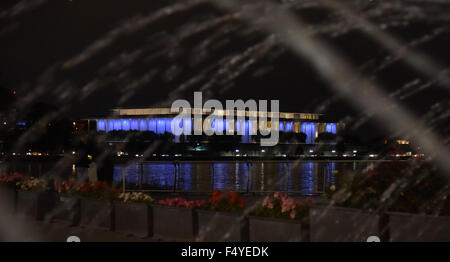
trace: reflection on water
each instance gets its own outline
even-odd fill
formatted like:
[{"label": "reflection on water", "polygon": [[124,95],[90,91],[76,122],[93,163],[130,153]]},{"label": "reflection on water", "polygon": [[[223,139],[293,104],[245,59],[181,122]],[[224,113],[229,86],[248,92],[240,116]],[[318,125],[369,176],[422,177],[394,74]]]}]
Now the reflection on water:
[{"label": "reflection on water", "polygon": [[274,191],[301,192],[308,194],[323,192],[324,188],[335,184],[337,171],[360,168],[360,165],[349,162],[344,163],[330,162],[299,162],[253,161],[251,162],[211,162],[167,163],[147,162],[140,164],[134,164],[126,166],[116,166],[114,170],[114,181],[121,181],[124,174],[128,186],[132,188],[170,190],[187,191],[209,192],[215,189],[223,190],[259,192]]},{"label": "reflection on water", "polygon": [[[354,171],[373,168],[374,163],[369,161],[283,161],[219,162],[197,161],[199,162],[145,162],[141,164],[119,165],[114,166],[114,180],[120,183],[124,174],[128,188],[143,189],[166,190],[209,192],[215,189],[222,190],[226,189],[234,191],[264,192],[273,191],[301,192],[306,195],[323,192],[324,188],[334,185],[338,176],[345,171]],[[18,163],[8,163],[9,171],[15,171],[38,177],[54,172],[55,168],[51,163],[31,162],[20,162]],[[74,172],[70,167],[66,170],[58,169],[60,174],[69,176]],[[5,172],[6,164],[2,163],[0,167],[0,173]]]}]

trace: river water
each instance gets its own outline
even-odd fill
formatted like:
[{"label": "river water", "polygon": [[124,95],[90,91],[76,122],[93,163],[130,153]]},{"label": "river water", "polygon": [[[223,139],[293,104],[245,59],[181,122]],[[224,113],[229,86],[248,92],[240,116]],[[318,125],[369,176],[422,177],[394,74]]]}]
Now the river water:
[{"label": "river water", "polygon": [[[359,173],[376,165],[377,161],[355,161],[350,161],[234,161],[214,162],[210,161],[168,162],[149,162],[115,165],[114,170],[114,181],[121,182],[124,175],[129,189],[138,189],[199,192],[210,192],[215,189],[222,190],[226,189],[234,191],[254,192],[283,191],[294,193],[311,194],[320,194],[325,188],[335,184],[337,179],[347,172]],[[51,163],[43,162],[20,162],[10,166],[11,170],[38,177],[44,175],[55,168]],[[76,174],[76,169],[64,171],[65,174]],[[0,168],[0,172],[4,171],[5,163]]]}]

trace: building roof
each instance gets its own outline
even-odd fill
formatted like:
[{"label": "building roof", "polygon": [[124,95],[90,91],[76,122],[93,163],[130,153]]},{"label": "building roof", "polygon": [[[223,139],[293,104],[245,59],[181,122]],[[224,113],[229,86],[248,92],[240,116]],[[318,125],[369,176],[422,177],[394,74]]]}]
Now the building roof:
[{"label": "building roof", "polygon": [[[137,108],[135,109],[113,109],[114,115],[125,116],[145,116],[172,115],[176,115],[182,113],[181,110],[175,111],[176,112],[171,111],[171,108]],[[271,118],[274,114],[271,112],[252,111],[234,110],[216,110],[215,114],[219,116],[238,115],[242,115],[246,117],[267,117]],[[295,113],[279,112],[279,119],[291,119],[314,120],[318,120],[321,114],[311,113]],[[210,115],[211,112],[203,109],[195,108],[191,108],[191,114],[195,114]]]}]

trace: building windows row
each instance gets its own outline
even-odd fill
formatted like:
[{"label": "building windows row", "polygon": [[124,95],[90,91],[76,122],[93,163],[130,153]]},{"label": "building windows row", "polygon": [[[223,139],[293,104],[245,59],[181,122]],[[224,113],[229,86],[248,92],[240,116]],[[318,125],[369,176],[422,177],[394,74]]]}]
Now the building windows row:
[{"label": "building windows row", "polygon": [[[203,125],[207,129],[214,130],[219,133],[226,132],[238,133],[241,132],[246,136],[257,133],[258,122],[253,120],[243,120],[243,121],[220,119],[207,119],[205,124],[202,119],[195,123],[193,119],[188,118],[184,119],[164,118],[149,118],[127,119],[101,119],[97,120],[97,130],[105,132],[118,131],[150,131],[159,134],[163,134],[166,132],[172,133],[172,122],[177,121],[176,125],[180,128],[184,129],[185,133],[191,133],[193,125],[198,128]],[[311,144],[313,143],[319,132],[337,133],[337,127],[336,123],[295,122],[293,121],[280,121],[274,126],[276,130],[284,132],[293,132],[298,133],[302,132],[307,135],[307,139],[306,143]],[[259,130],[267,130],[272,128],[273,123],[270,121],[261,121],[259,124]]]}]

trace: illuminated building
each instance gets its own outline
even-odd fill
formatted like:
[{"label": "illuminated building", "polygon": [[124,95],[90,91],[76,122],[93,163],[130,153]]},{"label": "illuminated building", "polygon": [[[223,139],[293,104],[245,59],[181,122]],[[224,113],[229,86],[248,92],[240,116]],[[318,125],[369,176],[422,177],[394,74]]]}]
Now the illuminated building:
[{"label": "illuminated building", "polygon": [[[217,132],[227,132],[236,133],[244,128],[242,143],[252,143],[251,136],[255,133],[258,126],[262,129],[267,128],[272,128],[281,132],[303,133],[306,134],[306,144],[313,144],[318,135],[325,132],[336,134],[343,127],[339,124],[335,123],[329,123],[321,121],[321,114],[307,113],[288,113],[280,112],[278,121],[271,122],[270,113],[264,112],[251,112],[247,111],[239,112],[246,116],[244,121],[238,121],[236,117],[238,111],[230,112],[227,110],[219,110],[214,113],[222,119],[205,119],[210,113],[202,110],[201,114],[203,117],[199,122],[195,123],[193,116],[194,112],[200,113],[200,109],[192,109],[192,118],[177,119],[179,127],[190,133],[195,128],[201,128],[205,121],[209,121],[205,126]],[[115,109],[111,116],[103,118],[93,118],[88,120],[91,127],[96,126],[96,130],[100,132],[123,131],[150,131],[157,134],[172,133],[172,122],[178,114],[171,112],[171,108],[145,108],[141,109]],[[249,115],[255,115],[260,116],[265,113],[267,117],[267,123],[249,120]],[[228,120],[227,118],[230,114],[234,114],[234,120]],[[178,141],[177,137],[174,141]],[[276,126],[272,127],[273,123]]]}]

